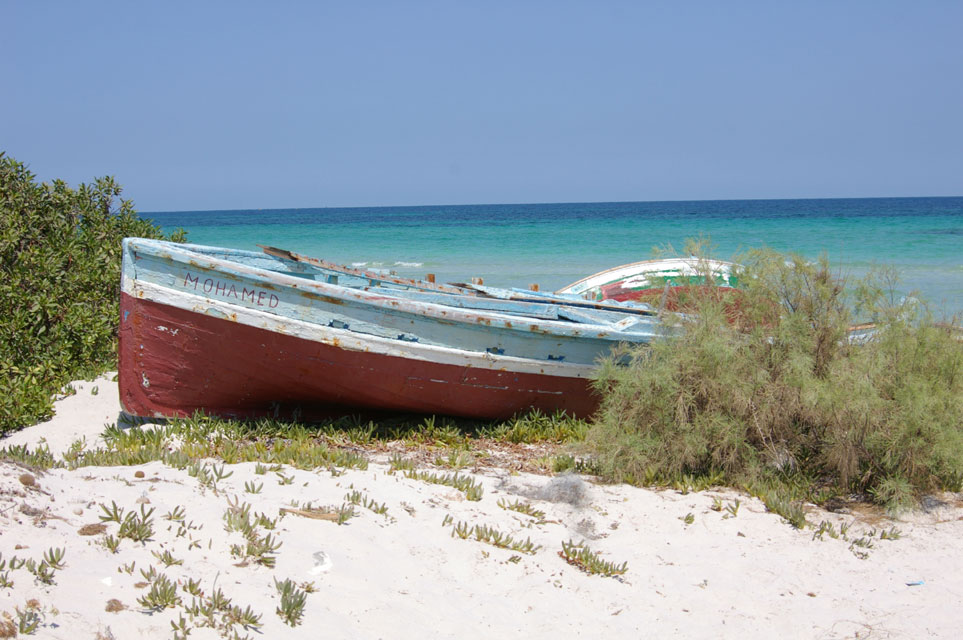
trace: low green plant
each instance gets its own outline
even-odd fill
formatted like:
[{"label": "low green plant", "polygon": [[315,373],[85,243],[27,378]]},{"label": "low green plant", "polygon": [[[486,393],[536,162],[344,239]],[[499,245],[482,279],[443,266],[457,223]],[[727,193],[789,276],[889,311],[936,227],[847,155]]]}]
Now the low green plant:
[{"label": "low green plant", "polygon": [[140,573],[146,582],[150,583],[154,581],[159,575],[156,569],[153,565],[149,565],[147,570],[141,569]]},{"label": "low green plant", "polygon": [[214,480],[218,482],[227,478],[233,475],[233,471],[226,471],[224,464],[219,465],[212,464],[211,469]]},{"label": "low green plant", "polygon": [[448,452],[448,455],[444,457],[439,456],[435,458],[435,465],[449,468],[459,470],[471,465],[473,461],[473,456],[469,451],[455,449]]},{"label": "low green plant", "polygon": [[256,563],[271,568],[275,566],[276,560],[275,556],[269,554],[276,554],[282,543],[274,538],[271,533],[263,536],[251,536],[247,538],[245,545],[232,545],[231,552],[233,556],[252,560]]},{"label": "low green plant", "polygon": [[43,553],[43,562],[52,568],[58,570],[63,569],[65,565],[63,561],[66,549],[64,548],[53,548],[53,547]]},{"label": "low green plant", "polygon": [[201,596],[203,592],[200,585],[200,579],[190,578],[186,582],[182,584],[182,589],[187,593],[194,596]]},{"label": "low green plant", "polygon": [[452,525],[452,537],[457,537],[464,540],[469,538],[475,527],[465,522],[459,522]]},{"label": "low green plant", "polygon": [[36,632],[45,621],[45,615],[43,609],[35,603],[28,602],[22,611],[18,606],[15,609],[17,620],[17,632],[22,635],[30,635]]},{"label": "low green plant", "polygon": [[262,528],[270,530],[275,528],[278,519],[270,519],[264,514],[253,514],[250,504],[228,499],[228,507],[224,513],[223,518],[226,532],[240,532],[244,538],[244,544],[232,544],[231,549],[232,556],[245,558],[245,562],[249,560],[267,567],[274,567],[276,560],[275,555],[282,545],[281,541],[276,539],[271,533],[263,534],[257,529]]},{"label": "low green plant", "polygon": [[405,458],[400,454],[394,453],[389,459],[389,471],[392,472],[399,470],[404,471],[411,471],[415,469],[414,461]]},{"label": "low green plant", "polygon": [[560,473],[575,470],[576,462],[575,457],[570,454],[562,454],[552,458],[550,466],[552,471],[556,473]]},{"label": "low green plant", "polygon": [[55,572],[56,572],[54,568],[42,561],[38,563],[32,559],[27,559],[25,565],[26,569],[33,575],[37,581],[43,584],[50,585],[54,583]]},{"label": "low green plant", "polygon": [[179,616],[177,621],[171,621],[170,623],[173,633],[174,640],[186,640],[190,634],[192,629],[182,612]]},{"label": "low green plant", "polygon": [[[65,548],[53,548],[53,547],[43,553],[39,561],[31,559],[18,560],[15,556],[11,558],[9,562],[11,569],[26,568],[28,572],[32,574],[38,582],[48,585],[53,585],[56,571],[64,568]],[[0,570],[4,569],[7,563],[0,560]],[[5,582],[9,582],[8,578]]]},{"label": "low green plant", "polygon": [[336,521],[338,525],[343,525],[351,518],[355,517],[357,514],[354,509],[354,505],[342,504],[336,511],[337,517]]},{"label": "low green plant", "polygon": [[168,567],[176,565],[183,565],[183,560],[175,558],[169,550],[165,550],[162,552],[152,551],[152,554],[163,564]]},{"label": "low green plant", "polygon": [[534,508],[531,504],[517,500],[509,502],[501,497],[496,504],[503,509],[510,510],[527,515],[537,520],[542,520],[545,516],[545,512]]},{"label": "low green plant", "polygon": [[289,485],[293,484],[294,476],[287,476],[279,472],[277,473],[278,479],[278,485]]},{"label": "low green plant", "polygon": [[765,494],[761,497],[768,510],[781,516],[791,525],[797,529],[802,529],[806,527],[808,523],[806,516],[805,509],[802,502],[788,499],[783,495],[777,492],[773,492]]},{"label": "low green plant", "polygon": [[[240,638],[235,627],[240,626],[244,629],[259,629],[262,625],[261,621],[262,615],[257,613],[249,606],[242,608],[234,603],[220,588],[212,588],[211,596],[206,596],[198,581],[191,580],[183,589],[194,597],[190,605],[185,606],[184,611],[189,617],[189,622],[197,627],[215,629],[223,638]],[[190,633],[190,628],[182,618],[176,626],[175,634],[179,632],[182,638]]]},{"label": "low green plant", "polygon": [[[486,543],[493,546],[534,555],[541,546],[533,543],[529,537],[523,541],[514,539],[511,535],[502,533],[493,527],[486,525],[470,525],[464,522],[459,522],[452,525],[452,537],[457,537],[463,539],[473,538],[477,541]],[[450,518],[444,524],[451,523]]]},{"label": "low green plant", "polygon": [[144,504],[141,504],[139,513],[128,512],[121,523],[118,533],[119,538],[127,538],[137,542],[145,542],[151,539],[154,533],[152,516],[154,508],[146,508]]},{"label": "low green plant", "polygon": [[458,473],[441,475],[433,473],[410,470],[405,475],[409,478],[415,479],[434,484],[439,484],[453,487],[465,493],[466,499],[470,501],[480,501],[484,493],[482,485],[471,477],[459,475]]},{"label": "low green plant", "polygon": [[523,541],[514,539],[511,535],[503,533],[492,527],[485,525],[475,525],[473,535],[477,541],[484,542],[493,546],[512,550],[528,554],[534,554],[542,546],[533,543],[529,537]]},{"label": "low green plant", "polygon": [[480,430],[481,435],[492,438],[496,440],[514,443],[539,443],[543,442],[566,443],[580,442],[584,439],[589,427],[587,422],[559,413],[547,415],[538,411],[534,411],[506,422],[493,425]]},{"label": "low green plant", "polygon": [[824,520],[818,526],[812,536],[813,540],[824,540],[826,535],[833,539],[840,539],[850,543],[848,549],[858,558],[866,560],[869,556],[869,550],[874,547],[874,538],[878,536],[878,540],[898,540],[901,536],[901,531],[893,525],[890,529],[882,529],[878,531],[874,528],[864,532],[859,538],[851,539],[848,534],[851,524],[842,523],[837,531],[833,524]]},{"label": "low green plant", "polygon": [[843,535],[845,539],[845,535],[838,532],[832,523],[824,520],[821,521],[813,534],[812,539],[817,540],[815,539],[824,540],[824,535],[828,535],[833,539],[838,539],[842,535]]},{"label": "low green plant", "polygon": [[110,509],[103,504],[99,505],[105,513],[99,517],[102,522],[115,522],[119,524],[123,522],[123,517],[124,509],[116,504],[113,500]]},{"label": "low green plant", "polygon": [[181,506],[174,507],[174,509],[163,516],[165,520],[176,522],[183,522],[186,514],[186,510]]},{"label": "low green plant", "polygon": [[275,578],[274,583],[280,599],[279,605],[276,610],[278,616],[287,624],[292,627],[299,625],[301,621],[306,602],[307,593],[296,585],[292,580],[288,579],[280,582]]},{"label": "low green plant", "polygon": [[620,576],[626,573],[628,566],[626,562],[618,565],[600,559],[597,552],[593,553],[587,544],[575,544],[572,540],[562,543],[562,550],[557,554],[570,564],[589,574],[610,577]]},{"label": "low green plant", "polygon": [[561,454],[550,459],[549,467],[555,473],[561,473],[572,472],[593,475],[598,475],[599,468],[596,462],[590,459],[578,458],[570,454]]},{"label": "low green plant", "polygon": [[897,527],[893,526],[888,530],[881,530],[879,536],[881,540],[899,540],[902,536],[902,532]]},{"label": "low green plant", "polygon": [[256,614],[249,605],[242,609],[238,605],[233,605],[225,617],[225,622],[230,625],[239,625],[246,629],[258,629],[261,625],[260,620],[263,614]]},{"label": "low green plant", "polygon": [[852,540],[849,548],[858,559],[867,559],[869,556],[868,550],[873,548],[874,544],[871,536],[864,536]]},{"label": "low green plant", "polygon": [[361,506],[377,514],[387,516],[387,506],[384,504],[379,504],[365,494],[357,490],[354,490],[345,495],[345,501],[353,505]]},{"label": "low green plant", "polygon": [[149,591],[143,596],[136,600],[143,608],[150,610],[162,610],[166,608],[172,608],[181,604],[182,600],[177,594],[176,584],[169,579],[166,575],[160,574],[151,582]]},{"label": "low green plant", "polygon": [[20,463],[36,469],[45,470],[64,466],[63,462],[59,461],[55,457],[50,451],[46,443],[41,443],[31,450],[26,444],[20,445],[13,445],[0,449],[0,459]]}]

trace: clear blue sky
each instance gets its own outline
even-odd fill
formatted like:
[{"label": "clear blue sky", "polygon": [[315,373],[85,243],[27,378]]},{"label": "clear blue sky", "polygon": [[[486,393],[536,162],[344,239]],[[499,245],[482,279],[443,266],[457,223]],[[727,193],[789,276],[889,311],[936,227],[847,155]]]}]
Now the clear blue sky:
[{"label": "clear blue sky", "polygon": [[0,149],[28,164],[40,179],[62,178],[73,184],[106,174],[115,175],[139,210],[761,198],[962,195],[963,179],[963,1],[697,2],[513,1],[459,2],[59,2],[0,0]]}]

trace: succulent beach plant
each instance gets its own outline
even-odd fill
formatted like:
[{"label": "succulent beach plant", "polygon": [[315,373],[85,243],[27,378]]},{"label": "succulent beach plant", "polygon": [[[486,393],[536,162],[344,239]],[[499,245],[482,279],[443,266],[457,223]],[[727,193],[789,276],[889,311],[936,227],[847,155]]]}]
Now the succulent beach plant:
[{"label": "succulent beach plant", "polygon": [[291,579],[286,579],[280,582],[275,578],[274,583],[280,598],[279,604],[276,610],[278,616],[287,624],[292,627],[299,625],[303,616],[307,595],[306,591],[301,589]]},{"label": "succulent beach plant", "polygon": [[[511,535],[503,533],[492,527],[485,525],[470,525],[465,522],[452,523],[452,537],[457,537],[463,539],[473,538],[477,541],[486,543],[493,546],[529,554],[534,554],[542,547],[533,543],[529,537],[523,541],[514,539]],[[444,525],[453,522],[447,516]]]},{"label": "succulent beach plant", "polygon": [[411,471],[415,469],[415,465],[414,461],[403,457],[401,454],[395,453],[389,459],[389,472],[393,472],[398,470],[407,471]]},{"label": "succulent beach plant", "polygon": [[165,574],[160,574],[151,581],[151,586],[148,592],[143,596],[137,599],[138,604],[149,610],[159,610],[176,607],[182,602],[181,598],[177,595],[176,585]]},{"label": "succulent beach plant", "polygon": [[619,576],[627,572],[627,562],[619,565],[599,559],[597,552],[593,553],[588,545],[583,544],[575,544],[572,540],[562,543],[562,550],[557,554],[570,564],[589,574],[610,577]]},{"label": "succulent beach plant", "polygon": [[264,514],[253,514],[249,503],[240,503],[236,497],[233,502],[228,498],[228,506],[223,515],[225,529],[228,533],[239,532],[244,536],[245,544],[235,544],[230,547],[232,555],[245,558],[268,567],[273,567],[275,563],[274,555],[282,545],[281,541],[276,539],[271,533],[263,535],[258,531],[258,527],[270,530],[276,527],[277,519],[270,519]]},{"label": "succulent beach plant", "polygon": [[361,506],[377,514],[387,516],[387,506],[384,504],[379,504],[360,491],[354,490],[345,495],[345,501],[351,504]]},{"label": "succulent beach plant", "polygon": [[410,470],[405,475],[409,478],[415,479],[434,484],[439,484],[453,487],[465,493],[466,499],[470,501],[481,501],[484,491],[482,485],[475,480],[467,476],[459,475],[458,473],[441,475],[433,473]]},{"label": "succulent beach plant", "polygon": [[517,500],[511,504],[503,498],[498,500],[497,505],[503,509],[515,511],[539,520],[543,519],[546,513],[535,508],[530,504]]}]

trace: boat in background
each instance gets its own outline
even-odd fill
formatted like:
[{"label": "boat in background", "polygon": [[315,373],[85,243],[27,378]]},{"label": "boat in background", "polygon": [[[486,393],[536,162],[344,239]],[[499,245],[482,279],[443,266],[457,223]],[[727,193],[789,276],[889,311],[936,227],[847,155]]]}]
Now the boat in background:
[{"label": "boat in background", "polygon": [[587,300],[602,301],[661,301],[664,307],[667,294],[677,287],[712,285],[723,290],[731,290],[738,286],[735,263],[693,257],[650,260],[632,263],[608,269],[579,280],[558,290],[557,294],[578,296]]},{"label": "boat in background", "polygon": [[184,417],[199,411],[226,417],[249,418],[269,416],[310,420],[355,413],[426,413],[501,420],[529,410],[560,411],[586,418],[597,406],[590,379],[598,360],[620,343],[645,344],[675,330],[644,305],[594,302],[563,294],[493,295],[464,286],[446,285],[339,267],[277,249],[263,253],[128,237],[123,243],[119,347],[119,382],[122,408],[134,416]]},{"label": "boat in background", "polygon": [[[614,267],[583,278],[558,290],[554,295],[579,297],[602,304],[633,303],[655,310],[659,316],[666,312],[674,313],[678,319],[686,316],[679,311],[692,301],[690,289],[695,288],[724,302],[726,316],[732,325],[743,325],[745,321],[739,289],[738,263],[691,257],[642,261]],[[872,321],[848,326],[846,340],[855,344],[865,343],[877,334],[878,328]]]}]

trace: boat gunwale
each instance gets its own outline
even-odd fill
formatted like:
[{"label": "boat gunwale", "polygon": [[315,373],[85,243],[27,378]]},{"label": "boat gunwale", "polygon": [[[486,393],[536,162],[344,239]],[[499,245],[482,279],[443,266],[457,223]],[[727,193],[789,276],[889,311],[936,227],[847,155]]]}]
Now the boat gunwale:
[{"label": "boat gunwale", "polygon": [[[648,329],[644,332],[621,330],[611,324],[576,323],[556,320],[546,320],[528,316],[518,316],[483,310],[468,310],[436,303],[410,300],[390,295],[390,290],[377,293],[273,271],[206,254],[202,251],[191,250],[194,246],[221,251],[225,248],[202,245],[190,245],[143,238],[124,238],[124,254],[140,249],[159,258],[210,270],[235,274],[301,291],[312,289],[316,292],[343,300],[351,300],[395,313],[399,312],[428,318],[437,321],[462,323],[471,326],[482,324],[500,330],[546,334],[575,339],[599,339],[614,342],[635,342],[651,340],[662,336],[661,328],[666,326],[653,317],[627,313],[626,317],[638,318],[632,326],[642,325]],[[227,249],[252,258],[264,258],[264,254],[250,251]],[[198,259],[208,263],[198,265]],[[136,271],[136,264],[131,265]]]}]

